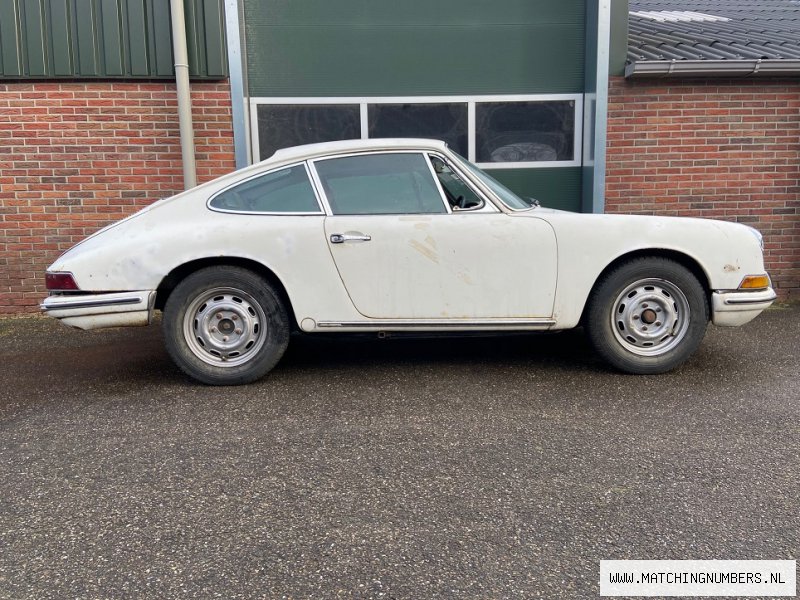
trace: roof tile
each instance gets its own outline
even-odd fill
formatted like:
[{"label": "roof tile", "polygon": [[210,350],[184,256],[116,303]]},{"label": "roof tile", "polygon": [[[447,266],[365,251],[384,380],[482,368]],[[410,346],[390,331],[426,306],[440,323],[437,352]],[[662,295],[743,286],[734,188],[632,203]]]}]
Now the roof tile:
[{"label": "roof tile", "polygon": [[656,60],[785,59],[800,59],[800,0],[630,0],[629,11],[628,61],[637,63]]}]

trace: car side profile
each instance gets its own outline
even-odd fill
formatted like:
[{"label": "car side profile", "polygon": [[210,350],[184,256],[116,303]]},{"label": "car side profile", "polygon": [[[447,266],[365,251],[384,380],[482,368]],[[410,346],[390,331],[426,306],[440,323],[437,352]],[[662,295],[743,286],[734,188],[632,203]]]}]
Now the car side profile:
[{"label": "car side profile", "polygon": [[203,384],[240,385],[257,380],[277,365],[293,332],[491,332],[564,330],[583,325],[594,349],[616,369],[635,374],[663,373],[685,362],[700,344],[709,321],[722,326],[742,326],[768,307],[776,297],[763,264],[761,236],[755,229],[735,223],[703,219],[573,213],[545,208],[514,193],[438,141],[417,139],[372,139],[323,143],[280,150],[268,159],[152,205],[94,234],[59,257],[45,274],[49,293],[41,309],[70,326],[82,329],[149,324],[160,309],[168,353],[182,370]]}]

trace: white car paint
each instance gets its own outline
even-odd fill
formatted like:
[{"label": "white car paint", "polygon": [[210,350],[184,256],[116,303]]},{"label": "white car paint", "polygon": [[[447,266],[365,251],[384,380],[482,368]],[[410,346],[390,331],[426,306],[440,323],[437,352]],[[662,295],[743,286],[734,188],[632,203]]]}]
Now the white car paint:
[{"label": "white car paint", "polygon": [[477,213],[401,216],[332,216],[325,220],[326,239],[337,232],[371,235],[370,243],[328,244],[346,289],[357,310],[366,317],[381,319],[471,319],[551,317],[555,293],[557,256],[555,235],[550,225],[542,219],[515,219],[499,212],[493,214]]},{"label": "white car paint", "polygon": [[[383,140],[377,139],[316,144],[280,151],[269,159],[157,203],[93,235],[57,259],[48,271],[72,273],[83,295],[76,298],[97,304],[92,310],[68,308],[67,296],[52,295],[43,302],[43,309],[68,324],[83,329],[150,322],[152,295],[172,271],[195,260],[232,258],[250,260],[269,269],[285,288],[297,323],[305,331],[349,331],[515,329],[567,329],[578,324],[589,294],[602,271],[616,260],[637,251],[673,251],[694,260],[704,274],[711,301],[713,322],[722,325],[739,325],[751,320],[776,298],[772,288],[758,292],[738,290],[744,276],[765,273],[759,240],[747,226],[727,222],[684,218],[577,214],[538,207],[521,211],[509,210],[480,179],[465,171],[461,174],[483,195],[492,211],[419,216],[332,216],[322,193],[320,199],[325,215],[242,214],[210,210],[206,204],[213,195],[235,183],[287,165],[333,155],[366,152],[406,151],[433,152],[459,163],[443,143],[429,140]],[[370,234],[370,243],[330,244],[331,233]],[[128,304],[105,303],[111,291]],[[145,308],[130,299],[147,298]]]}]

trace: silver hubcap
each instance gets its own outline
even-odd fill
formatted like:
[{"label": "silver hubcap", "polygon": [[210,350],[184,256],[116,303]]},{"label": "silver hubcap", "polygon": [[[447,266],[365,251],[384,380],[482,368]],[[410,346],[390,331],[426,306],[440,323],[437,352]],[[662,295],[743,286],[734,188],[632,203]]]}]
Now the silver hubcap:
[{"label": "silver hubcap", "polygon": [[612,305],[611,322],[615,336],[622,346],[632,353],[643,356],[656,356],[666,353],[678,345],[685,336],[689,325],[690,310],[688,302],[682,291],[675,285],[668,281],[660,279],[644,279],[632,283],[623,290]]},{"label": "silver hubcap", "polygon": [[234,288],[217,288],[200,293],[190,304],[185,314],[183,323],[184,335],[190,350],[200,359],[209,364],[221,367],[233,367],[244,363],[251,359],[262,347],[266,338],[266,316],[260,305],[247,293]]}]

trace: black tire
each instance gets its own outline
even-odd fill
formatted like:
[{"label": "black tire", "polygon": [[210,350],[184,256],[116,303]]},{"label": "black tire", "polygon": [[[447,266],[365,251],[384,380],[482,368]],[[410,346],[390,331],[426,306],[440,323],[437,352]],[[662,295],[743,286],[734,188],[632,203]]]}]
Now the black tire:
[{"label": "black tire", "polygon": [[230,266],[216,266],[203,269],[190,275],[178,284],[169,296],[164,309],[163,326],[166,348],[173,361],[189,376],[207,385],[238,385],[252,382],[264,376],[278,363],[288,344],[290,330],[287,310],[273,286],[256,274],[246,269]]},{"label": "black tire", "polygon": [[693,273],[679,263],[665,258],[653,257],[633,259],[614,268],[598,281],[589,298],[584,325],[592,346],[599,355],[615,368],[630,374],[655,374],[667,372],[681,365],[696,351],[704,336],[709,317],[708,304],[704,288]]}]

